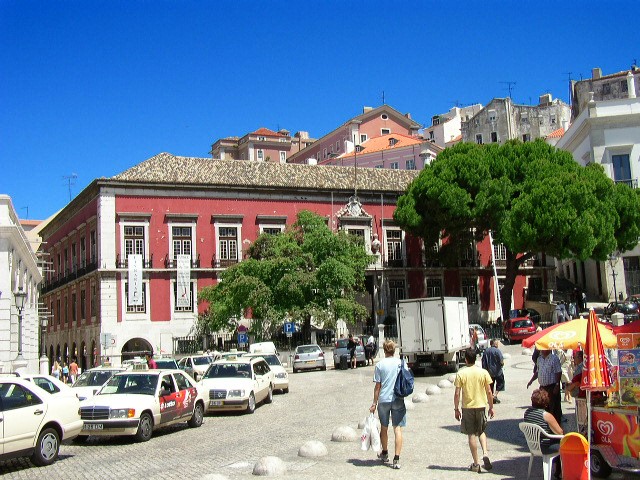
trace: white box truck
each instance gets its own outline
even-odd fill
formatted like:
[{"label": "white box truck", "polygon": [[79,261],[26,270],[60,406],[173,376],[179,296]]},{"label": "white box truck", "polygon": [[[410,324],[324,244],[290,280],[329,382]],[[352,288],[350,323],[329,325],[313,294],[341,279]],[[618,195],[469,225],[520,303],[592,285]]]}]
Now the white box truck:
[{"label": "white box truck", "polygon": [[397,304],[397,323],[398,341],[401,354],[407,357],[408,364],[413,371],[423,370],[427,367],[442,368],[447,367],[454,372],[458,370],[459,364],[464,362],[464,350],[470,347],[470,337],[467,304],[466,297],[435,297],[419,299],[399,300]]}]

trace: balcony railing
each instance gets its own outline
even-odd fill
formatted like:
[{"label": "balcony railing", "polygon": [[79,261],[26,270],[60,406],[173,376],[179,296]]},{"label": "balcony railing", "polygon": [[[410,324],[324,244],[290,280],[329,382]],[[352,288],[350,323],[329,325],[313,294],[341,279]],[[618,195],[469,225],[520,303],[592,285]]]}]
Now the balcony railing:
[{"label": "balcony railing", "polygon": [[388,259],[384,261],[384,265],[385,267],[394,268],[402,268],[405,264],[406,259],[404,258],[401,258],[397,259]]},{"label": "balcony railing", "polygon": [[[164,265],[165,263],[165,268],[177,268],[177,260],[169,257],[170,256],[166,256],[165,258]],[[192,258],[191,261],[191,268],[200,268],[200,255],[198,254],[196,258]]]},{"label": "balcony railing", "polygon": [[[126,256],[122,260],[119,254],[118,254],[116,258],[116,268],[128,268],[128,256]],[[148,258],[143,258],[143,268],[152,268],[153,262],[153,254]]]},{"label": "balcony railing", "polygon": [[49,281],[45,281],[41,283],[41,293],[44,294],[62,286],[97,269],[97,262],[86,263],[86,261],[82,261],[79,265],[74,268],[66,270],[56,275],[53,275]]},{"label": "balcony railing", "polygon": [[636,178],[632,179],[620,180],[615,180],[615,183],[622,183],[626,184],[630,187],[634,189],[638,188],[638,179]]},{"label": "balcony railing", "polygon": [[217,259],[215,255],[212,258],[212,268],[226,268],[236,264],[240,262],[238,259]]}]

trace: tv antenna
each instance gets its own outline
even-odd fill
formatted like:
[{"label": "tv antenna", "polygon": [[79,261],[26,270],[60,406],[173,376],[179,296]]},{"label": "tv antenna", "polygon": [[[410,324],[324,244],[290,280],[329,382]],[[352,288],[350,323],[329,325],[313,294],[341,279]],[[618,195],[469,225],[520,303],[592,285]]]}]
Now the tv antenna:
[{"label": "tv antenna", "polygon": [[383,89],[382,92],[382,104],[385,105],[385,93]]},{"label": "tv antenna", "polygon": [[501,81],[499,83],[508,85],[507,86],[507,88],[509,92],[509,97],[510,99],[512,95],[512,91],[517,82],[513,81]]},{"label": "tv antenna", "polygon": [[75,181],[77,178],[77,174],[75,173],[70,173],[72,174],[63,176],[63,179],[65,179],[67,183],[69,195],[69,201],[73,200],[72,199],[72,196],[71,187],[75,185]]},{"label": "tv antenna", "polygon": [[568,100],[570,105],[572,102],[572,88],[571,84],[572,80],[571,75],[572,77],[572,72],[565,72],[564,75],[567,75],[568,84],[569,94]]},{"label": "tv antenna", "polygon": [[21,210],[26,210],[26,217],[24,218],[29,219],[29,207],[27,206],[23,207],[21,207]]}]

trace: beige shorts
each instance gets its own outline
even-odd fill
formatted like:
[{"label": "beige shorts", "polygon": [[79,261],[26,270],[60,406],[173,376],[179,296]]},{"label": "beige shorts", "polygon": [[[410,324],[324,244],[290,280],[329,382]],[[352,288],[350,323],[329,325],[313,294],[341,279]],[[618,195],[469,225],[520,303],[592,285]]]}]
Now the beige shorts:
[{"label": "beige shorts", "polygon": [[478,436],[485,432],[487,420],[486,408],[462,408],[461,433],[469,435],[476,435]]}]

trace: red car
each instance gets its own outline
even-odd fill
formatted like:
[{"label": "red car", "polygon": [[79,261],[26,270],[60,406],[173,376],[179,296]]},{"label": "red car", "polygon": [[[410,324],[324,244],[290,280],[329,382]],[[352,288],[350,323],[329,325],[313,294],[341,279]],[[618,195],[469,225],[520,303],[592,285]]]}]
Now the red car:
[{"label": "red car", "polygon": [[512,318],[503,326],[503,336],[506,342],[520,341],[536,333],[536,326],[530,318],[524,317],[515,317],[517,318]]}]

